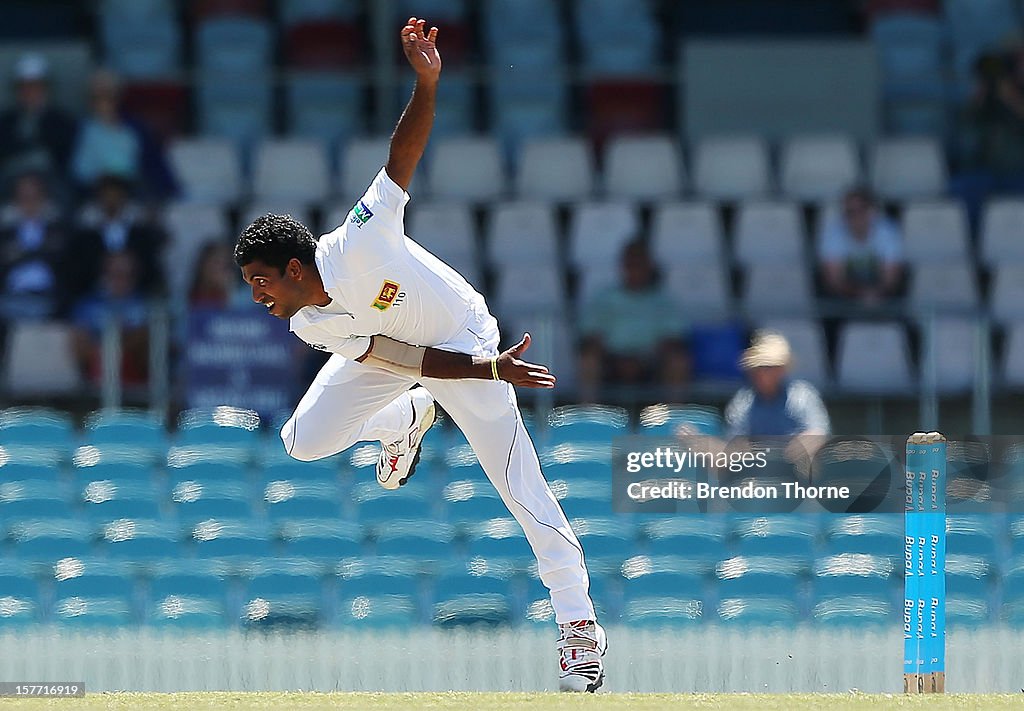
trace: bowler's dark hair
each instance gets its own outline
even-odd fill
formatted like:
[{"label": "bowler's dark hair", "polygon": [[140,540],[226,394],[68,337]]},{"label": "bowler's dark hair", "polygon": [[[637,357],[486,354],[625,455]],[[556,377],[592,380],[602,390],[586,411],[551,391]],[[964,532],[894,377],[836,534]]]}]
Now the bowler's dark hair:
[{"label": "bowler's dark hair", "polygon": [[294,258],[307,265],[314,263],[316,242],[309,229],[289,215],[264,214],[252,222],[240,235],[234,249],[234,259],[239,268],[257,260],[276,268],[282,273],[290,260]]}]

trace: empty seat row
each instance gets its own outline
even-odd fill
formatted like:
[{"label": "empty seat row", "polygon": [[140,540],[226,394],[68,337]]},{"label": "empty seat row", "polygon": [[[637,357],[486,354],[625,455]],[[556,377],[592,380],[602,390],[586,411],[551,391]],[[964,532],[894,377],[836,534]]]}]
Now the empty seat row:
[{"label": "empty seat row", "polygon": [[[851,139],[840,137],[796,137],[782,146],[777,187],[767,141],[753,137],[711,137],[695,144],[688,172],[675,138],[663,136],[613,138],[602,155],[604,185],[597,184],[594,157],[582,138],[549,138],[528,140],[517,157],[515,176],[509,181],[499,144],[495,139],[483,137],[449,137],[435,141],[425,158],[425,169],[415,178],[411,192],[441,199],[487,201],[515,194],[521,198],[560,201],[588,199],[600,189],[619,200],[660,200],[679,196],[691,188],[696,195],[714,200],[737,200],[766,197],[776,192],[799,201],[835,200],[844,188],[866,179],[885,200],[902,200],[938,196],[945,192],[947,176],[945,158],[937,140],[922,138],[882,139],[870,147],[867,174],[862,172],[857,148]],[[256,146],[253,162],[253,193],[258,197],[310,203],[323,201],[336,189],[347,198],[357,197],[386,159],[388,139],[356,139],[341,150],[338,183],[333,182],[329,151],[316,140],[268,140]],[[234,144],[217,138],[183,139],[171,147],[171,158],[190,199],[211,202],[234,202],[248,193],[241,158]]]}]

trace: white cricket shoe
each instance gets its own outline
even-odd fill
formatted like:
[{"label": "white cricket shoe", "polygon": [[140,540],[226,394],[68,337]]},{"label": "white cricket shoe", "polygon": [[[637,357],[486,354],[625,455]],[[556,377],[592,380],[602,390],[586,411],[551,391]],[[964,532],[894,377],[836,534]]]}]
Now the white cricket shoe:
[{"label": "white cricket shoe", "polygon": [[409,429],[400,439],[383,445],[376,469],[376,479],[384,489],[393,490],[405,484],[412,475],[420,457],[420,444],[424,436],[434,423],[436,416],[435,400],[425,388],[415,388],[410,393],[413,413]]},{"label": "white cricket shoe", "polygon": [[560,638],[557,645],[560,657],[560,667],[559,684],[561,691],[574,692],[594,692],[603,684],[604,676],[602,657],[607,649],[607,639],[604,629],[592,619],[559,624]]}]

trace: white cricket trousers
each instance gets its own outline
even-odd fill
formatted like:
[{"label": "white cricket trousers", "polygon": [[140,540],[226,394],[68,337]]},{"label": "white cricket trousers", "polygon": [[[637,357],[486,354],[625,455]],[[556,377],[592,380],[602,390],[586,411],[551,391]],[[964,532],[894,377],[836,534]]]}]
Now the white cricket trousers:
[{"label": "white cricket trousers", "polygon": [[[543,476],[536,451],[522,421],[513,387],[508,383],[477,379],[449,380],[422,378],[421,382],[465,434],[488,477],[513,516],[520,523],[538,561],[539,577],[549,590],[557,623],[596,618],[589,594],[589,579],[581,546]],[[407,431],[412,418],[411,402],[408,392],[416,380],[334,354],[323,367],[280,432],[288,454],[304,462],[334,455],[361,441],[394,441]],[[468,330],[465,342],[453,343],[450,349],[475,355],[497,355],[498,334],[496,322],[488,315],[478,325],[477,333]]]}]

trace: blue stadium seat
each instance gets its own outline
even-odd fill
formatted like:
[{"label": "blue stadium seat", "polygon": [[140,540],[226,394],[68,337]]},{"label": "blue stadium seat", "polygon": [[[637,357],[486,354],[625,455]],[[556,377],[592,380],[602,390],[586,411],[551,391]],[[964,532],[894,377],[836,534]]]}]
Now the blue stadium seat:
[{"label": "blue stadium seat", "polygon": [[657,557],[637,556],[626,561],[622,567],[623,585],[623,621],[645,627],[658,627],[702,622],[704,615],[705,586],[700,565],[677,557]]},{"label": "blue stadium seat", "polygon": [[106,411],[100,410],[90,414],[85,420],[84,437],[86,444],[98,447],[102,450],[106,447],[127,447],[140,449],[149,452],[165,452],[168,446],[169,439],[163,420],[157,415],[143,411],[123,410]]},{"label": "blue stadium seat", "polygon": [[273,555],[272,539],[268,530],[265,526],[246,520],[209,520],[197,524],[192,533],[198,557],[205,559],[223,558],[246,559],[262,559]]},{"label": "blue stadium seat", "polygon": [[338,486],[332,483],[283,480],[269,482],[264,489],[262,498],[269,519],[277,522],[294,519],[318,519],[335,520],[340,516],[342,499]]},{"label": "blue stadium seat", "polygon": [[365,93],[362,81],[358,76],[340,73],[311,72],[294,74],[288,79],[285,87],[289,128],[290,135],[320,139],[333,149],[354,136],[363,133]]},{"label": "blue stadium seat", "polygon": [[215,629],[233,625],[234,620],[228,617],[228,605],[229,587],[224,568],[220,564],[186,559],[176,559],[157,565],[153,569],[148,591],[146,611],[146,623],[157,628],[190,630],[203,629]]},{"label": "blue stadium seat", "polygon": [[0,449],[0,481],[9,481],[30,480],[58,482],[62,477],[63,472],[59,454],[56,450],[43,448],[39,446],[5,446]]},{"label": "blue stadium seat", "polygon": [[[444,85],[438,87],[436,101],[437,113],[432,134],[440,137],[465,135],[473,132],[475,128],[474,118],[476,111],[476,105],[473,80],[464,72],[454,70],[446,74]],[[398,88],[398,105],[404,105],[411,93],[413,82],[411,78]]]},{"label": "blue stadium seat", "polygon": [[688,434],[717,436],[721,436],[724,430],[724,426],[721,416],[716,409],[697,405],[683,406],[671,406],[659,404],[646,407],[641,411],[639,420],[640,434],[662,437],[675,437],[682,427]]},{"label": "blue stadium seat", "polygon": [[625,409],[617,407],[591,405],[587,406],[564,406],[553,409],[549,415],[549,435],[551,443],[578,442],[592,442],[609,444],[613,438],[628,433],[629,417]]},{"label": "blue stadium seat", "polygon": [[1017,516],[1011,518],[1008,522],[1008,526],[1011,550],[1011,554],[1015,556],[1024,554],[1024,516]]},{"label": "blue stadium seat", "polygon": [[353,479],[357,486],[375,481],[375,468],[381,449],[380,444],[360,444],[348,450],[344,455],[348,465],[353,471]]},{"label": "blue stadium seat", "polygon": [[0,483],[0,519],[9,525],[21,521],[40,519],[65,520],[73,518],[75,514],[71,504],[70,492],[64,487],[45,480],[26,480],[22,481],[9,481]]},{"label": "blue stadium seat", "polygon": [[879,51],[884,97],[890,100],[942,100],[946,98],[944,77],[945,33],[939,20],[917,13],[891,13],[878,18],[871,26],[871,36]]},{"label": "blue stadium seat", "polygon": [[510,624],[513,618],[512,601],[510,595],[510,582],[507,568],[493,569],[479,561],[470,561],[466,569],[441,575],[434,579],[433,584],[435,602],[431,618],[435,625],[444,628],[467,626]]},{"label": "blue stadium seat", "polygon": [[[63,579],[59,577],[55,584],[55,591],[58,597],[102,597],[115,596],[129,599],[133,594],[133,583],[126,569],[104,564],[106,562],[83,560],[80,574]],[[58,565],[58,577],[64,569],[78,573],[73,561],[62,561],[62,565]]]},{"label": "blue stadium seat", "polygon": [[201,453],[191,450],[192,456],[177,456],[190,450],[175,449],[169,456],[168,469],[169,482],[172,487],[180,483],[195,481],[205,484],[220,483],[234,483],[247,486],[249,479],[249,469],[239,457],[247,456],[235,449],[226,449],[210,448]]},{"label": "blue stadium seat", "polygon": [[264,484],[272,481],[289,480],[299,482],[310,482],[337,483],[341,474],[340,460],[334,457],[310,462],[301,462],[291,459],[269,462],[265,462],[263,469],[260,473],[260,477]]},{"label": "blue stadium seat", "polygon": [[846,627],[860,629],[867,625],[884,625],[893,623],[894,608],[888,598],[856,595],[848,595],[839,597],[830,597],[817,601],[812,610],[812,616],[817,622],[837,627]]},{"label": "blue stadium seat", "polygon": [[469,533],[468,540],[468,555],[487,559],[496,558],[523,559],[531,555],[531,549],[519,523],[513,518],[498,518],[482,522]]},{"label": "blue stadium seat", "polygon": [[430,519],[423,520],[407,519],[389,521],[376,527],[375,537],[377,554],[383,556],[413,556],[424,561],[444,561],[453,557],[453,544],[455,536],[455,530],[453,526]]},{"label": "blue stadium seat", "polygon": [[655,596],[643,597],[632,597],[624,602],[623,621],[630,626],[653,628],[660,628],[699,623],[703,621],[705,615],[704,602],[698,598],[690,598],[673,595],[662,597]]},{"label": "blue stadium seat", "polygon": [[10,408],[0,412],[0,446],[36,446],[50,448],[63,453],[69,451],[76,436],[70,416],[65,413],[43,408]]},{"label": "blue stadium seat", "polygon": [[217,629],[230,625],[223,599],[171,594],[152,600],[146,620],[148,625],[159,629],[176,630],[210,630]]},{"label": "blue stadium seat", "polygon": [[837,515],[826,526],[825,548],[830,554],[855,553],[889,557],[894,560],[902,556],[903,536],[904,524],[902,518],[889,515]]},{"label": "blue stadium seat", "polygon": [[197,28],[195,38],[198,66],[207,71],[233,73],[262,72],[269,68],[272,61],[273,47],[272,27],[266,21],[255,18],[237,16],[206,19]]},{"label": "blue stadium seat", "polygon": [[135,449],[113,449],[109,447],[99,448],[89,445],[79,447],[72,459],[73,468],[72,473],[78,487],[85,487],[90,481],[109,480],[126,482],[131,481],[143,484],[153,482],[160,467],[149,457],[141,454]]},{"label": "blue stadium seat", "polygon": [[247,584],[247,590],[244,597],[243,622],[250,625],[284,627],[309,627],[317,625],[324,621],[324,607],[323,584],[321,572],[317,566],[307,561],[276,560],[261,562]]},{"label": "blue stadium seat", "polygon": [[375,481],[356,485],[353,489],[353,498],[357,503],[359,520],[364,523],[384,522],[396,519],[413,519],[432,518],[434,514],[433,501],[427,497],[424,484],[417,481],[418,473],[404,486],[396,490],[388,491],[380,487]]},{"label": "blue stadium seat", "polygon": [[344,562],[338,569],[339,585],[339,592],[342,597],[348,599],[356,597],[370,597],[383,594],[395,594],[415,596],[420,585],[417,578],[420,562],[412,558],[366,556]]},{"label": "blue stadium seat", "polygon": [[34,599],[29,597],[18,597],[5,592],[0,597],[0,631],[23,628],[36,624],[39,620],[40,611],[38,605]]},{"label": "blue stadium seat", "polygon": [[130,602],[127,598],[107,596],[95,597],[72,596],[57,598],[50,620],[61,626],[86,629],[117,629],[130,626],[134,621]]},{"label": "blue stadium seat", "polygon": [[172,77],[181,69],[181,32],[172,14],[144,19],[140,21],[130,21],[129,16],[103,17],[101,32],[107,63],[122,76],[131,79],[154,79]]},{"label": "blue stadium seat", "polygon": [[426,18],[431,22],[437,23],[439,27],[443,27],[445,23],[465,20],[467,13],[467,0],[401,0],[395,4],[396,17],[400,22],[411,16]]},{"label": "blue stadium seat", "polygon": [[416,605],[412,595],[385,594],[361,595],[343,598],[340,603],[336,622],[345,627],[356,629],[377,629],[398,628],[407,629],[418,621]]},{"label": "blue stadium seat", "polygon": [[[550,487],[558,500],[567,518],[599,518],[612,516],[612,490],[610,478],[603,481],[599,479],[588,480],[576,477],[563,480],[554,480],[550,482]],[[558,467],[554,468],[557,474]]]},{"label": "blue stadium seat", "polygon": [[252,497],[250,489],[246,484],[236,481],[183,480],[174,484],[170,496],[171,510],[181,524],[189,526],[208,519],[244,519],[253,515]]},{"label": "blue stadium seat", "polygon": [[272,87],[270,81],[259,76],[230,74],[204,73],[200,76],[197,93],[197,104],[199,128],[204,134],[229,139],[242,148],[250,146],[262,137],[268,135],[272,129]]},{"label": "blue stadium seat", "polygon": [[740,519],[733,530],[737,540],[737,554],[744,556],[776,556],[797,558],[808,562],[813,554],[815,538],[818,528],[816,520],[792,515],[777,515],[747,519]]},{"label": "blue stadium seat", "polygon": [[726,556],[725,537],[725,521],[718,517],[684,515],[651,521],[646,527],[646,534],[650,542],[649,549],[652,555],[681,555],[705,563],[720,560]]},{"label": "blue stadium seat", "polygon": [[[447,484],[442,491],[442,499],[445,503],[447,520],[456,525],[468,527],[479,522],[508,515],[508,511],[496,490],[490,483],[479,478],[484,476],[481,469],[478,476],[473,479],[458,479]],[[462,472],[455,471],[451,476],[460,476]]]},{"label": "blue stadium seat", "polygon": [[[14,543],[14,554],[19,560],[41,563],[53,564],[62,559],[88,557],[92,554],[93,527],[83,522],[72,519],[27,522],[13,526],[9,532],[10,536]],[[0,582],[0,591],[6,591],[4,585]]]},{"label": "blue stadium seat", "polygon": [[953,44],[953,68],[958,77],[967,77],[973,67],[973,62],[982,51],[996,46],[1005,39],[1011,28],[1019,26],[1021,18],[1019,8],[1013,0],[947,0],[944,4],[944,15],[945,23]]},{"label": "blue stadium seat", "polygon": [[260,419],[257,413],[245,409],[223,406],[211,410],[195,409],[184,411],[179,416],[176,443],[183,446],[208,445],[232,447],[256,447],[259,443],[259,435]]},{"label": "blue stadium seat", "polygon": [[[626,75],[634,76],[652,72],[655,68],[659,41],[658,28],[650,5],[629,0],[576,0],[574,13],[576,38],[580,45],[584,67],[591,72],[603,75]],[[593,31],[593,27],[616,27],[615,35],[607,38]]]},{"label": "blue stadium seat", "polygon": [[141,520],[123,519],[106,523],[101,530],[103,542],[102,549],[110,558],[137,562],[149,561],[180,556],[183,552],[181,531],[178,527],[159,520]]},{"label": "blue stadium seat", "polygon": [[719,580],[718,593],[723,600],[729,598],[784,598],[790,602],[800,595],[802,566],[790,559],[769,557],[749,558],[737,556],[720,562],[716,567],[716,576]]},{"label": "blue stadium seat", "polygon": [[161,496],[158,488],[147,482],[129,481],[99,480],[86,483],[81,489],[81,500],[84,507],[84,515],[93,522],[109,521],[120,519],[159,519],[162,515],[160,504]]},{"label": "blue stadium seat", "polygon": [[572,527],[583,547],[586,556],[589,561],[612,561],[618,564],[636,553],[635,531],[633,524],[624,520],[610,517],[606,518],[572,519]]},{"label": "blue stadium seat", "polygon": [[789,600],[779,598],[751,597],[722,597],[717,606],[718,620],[723,623],[745,629],[758,626],[791,628],[799,621],[799,613],[797,605]]},{"label": "blue stadium seat", "polygon": [[560,19],[555,5],[545,0],[492,0],[485,6],[482,26],[485,46],[490,50],[492,64],[499,66],[517,63],[532,70],[547,69],[560,64],[563,42]]},{"label": "blue stadium seat", "polygon": [[888,600],[892,595],[892,577],[894,570],[893,561],[885,557],[857,554],[840,554],[822,558],[816,561],[813,570],[813,582],[815,596],[820,599],[858,597]]},{"label": "blue stadium seat", "polygon": [[993,561],[999,552],[992,520],[990,516],[957,516],[949,515],[946,520],[946,549],[948,555],[968,555],[981,556]]},{"label": "blue stadium seat", "polygon": [[361,528],[356,524],[346,521],[334,521],[301,520],[285,522],[280,529],[280,536],[284,543],[284,555],[293,558],[304,558],[314,560],[330,560],[335,561],[362,554],[364,536]]},{"label": "blue stadium seat", "polygon": [[945,579],[946,601],[946,622],[949,627],[979,627],[993,622],[994,598],[993,593],[990,562],[984,558],[971,556],[954,555],[946,558],[946,575]]},{"label": "blue stadium seat", "polygon": [[608,444],[596,443],[581,443],[579,444],[560,444],[541,451],[540,458],[545,477],[550,481],[561,480],[586,479],[606,482],[611,480],[611,449]]},{"label": "blue stadium seat", "polygon": [[357,18],[361,10],[362,3],[358,0],[291,0],[280,4],[280,17],[283,24],[287,27],[301,22],[330,19],[336,20],[353,21]]},{"label": "blue stadium seat", "polygon": [[38,600],[38,585],[31,573],[30,569],[23,564],[21,568],[13,568],[9,565],[4,566],[0,571],[0,590],[4,596],[9,596],[18,599]]}]

